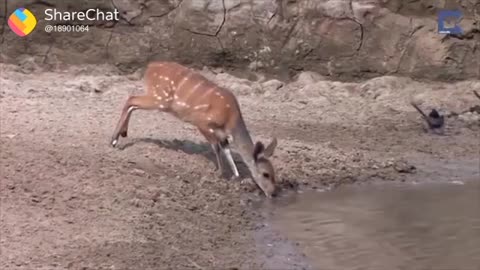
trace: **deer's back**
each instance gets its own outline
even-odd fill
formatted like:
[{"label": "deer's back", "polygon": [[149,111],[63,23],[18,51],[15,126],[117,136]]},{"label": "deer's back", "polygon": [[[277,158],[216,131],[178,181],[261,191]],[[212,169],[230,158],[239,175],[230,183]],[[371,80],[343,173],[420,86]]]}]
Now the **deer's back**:
[{"label": "deer's back", "polygon": [[166,106],[168,111],[184,121],[190,122],[200,128],[207,129],[206,125],[211,123],[228,128],[233,128],[240,113],[238,103],[233,93],[217,85],[202,75],[189,68],[174,62],[154,62],[149,64],[145,73],[145,78],[147,86],[147,92],[167,102]]}]

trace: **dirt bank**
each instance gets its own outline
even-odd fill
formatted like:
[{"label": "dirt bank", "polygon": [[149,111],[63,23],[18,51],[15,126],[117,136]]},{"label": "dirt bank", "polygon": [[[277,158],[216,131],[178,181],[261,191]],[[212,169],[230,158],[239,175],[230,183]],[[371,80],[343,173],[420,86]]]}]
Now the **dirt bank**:
[{"label": "dirt bank", "polygon": [[[121,150],[109,147],[110,137],[128,93],[142,92],[142,82],[133,76],[128,78],[107,66],[80,66],[63,72],[49,73],[2,65],[0,75],[0,145],[1,149],[0,222],[1,269],[95,269],[222,268],[259,269],[268,267],[265,262],[275,250],[264,251],[255,233],[262,229],[260,214],[251,210],[250,203],[263,200],[254,186],[215,177],[210,149],[194,128],[183,124],[169,115],[140,111],[133,113],[128,137],[120,140]],[[435,176],[434,169],[422,166],[422,161],[431,159],[445,165],[451,159],[476,161],[479,151],[480,123],[478,114],[469,113],[448,117],[446,136],[434,136],[423,132],[419,116],[407,102],[413,98],[422,102],[424,108],[441,107],[443,112],[461,112],[480,103],[471,90],[480,91],[480,81],[466,81],[453,84],[418,82],[405,78],[381,77],[358,83],[344,83],[324,80],[317,75],[304,72],[296,82],[286,85],[278,81],[248,81],[223,73],[215,74],[206,70],[205,75],[237,92],[248,125],[255,139],[268,140],[273,136],[279,137],[279,145],[273,158],[285,191],[301,188],[321,188],[356,182],[381,181],[401,181]]]}]

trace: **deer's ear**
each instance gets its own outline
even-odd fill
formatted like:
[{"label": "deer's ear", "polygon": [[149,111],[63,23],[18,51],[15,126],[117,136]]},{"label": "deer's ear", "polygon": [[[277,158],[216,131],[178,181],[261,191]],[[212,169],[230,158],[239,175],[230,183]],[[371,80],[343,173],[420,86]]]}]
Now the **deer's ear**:
[{"label": "deer's ear", "polygon": [[277,139],[274,137],[271,142],[264,151],[265,158],[266,157],[268,157],[272,156],[277,145]]},{"label": "deer's ear", "polygon": [[264,143],[258,142],[257,141],[254,147],[253,153],[253,157],[256,162],[257,161],[259,156],[263,153],[265,148],[263,144]]}]

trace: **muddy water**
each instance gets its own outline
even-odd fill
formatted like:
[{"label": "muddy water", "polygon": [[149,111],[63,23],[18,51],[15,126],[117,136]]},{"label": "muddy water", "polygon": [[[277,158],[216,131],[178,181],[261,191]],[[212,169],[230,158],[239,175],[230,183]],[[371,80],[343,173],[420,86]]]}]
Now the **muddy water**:
[{"label": "muddy water", "polygon": [[276,204],[271,226],[283,234],[291,241],[297,244],[299,249],[305,253],[308,262],[314,269],[343,270],[354,269],[377,270],[456,269],[461,270],[480,269],[480,181],[472,181],[461,184],[433,184],[401,186],[384,185],[380,186],[346,187],[328,192],[315,192],[303,194],[282,202],[280,207]]}]

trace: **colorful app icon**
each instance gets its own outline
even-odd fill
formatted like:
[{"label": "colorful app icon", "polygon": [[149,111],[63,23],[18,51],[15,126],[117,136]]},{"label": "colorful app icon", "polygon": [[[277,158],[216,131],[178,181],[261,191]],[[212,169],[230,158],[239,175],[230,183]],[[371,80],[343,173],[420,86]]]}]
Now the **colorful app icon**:
[{"label": "colorful app icon", "polygon": [[18,8],[11,14],[8,20],[8,24],[11,30],[16,34],[21,37],[26,36],[32,32],[35,27],[37,23],[37,19],[35,17],[28,9],[24,8]]}]

